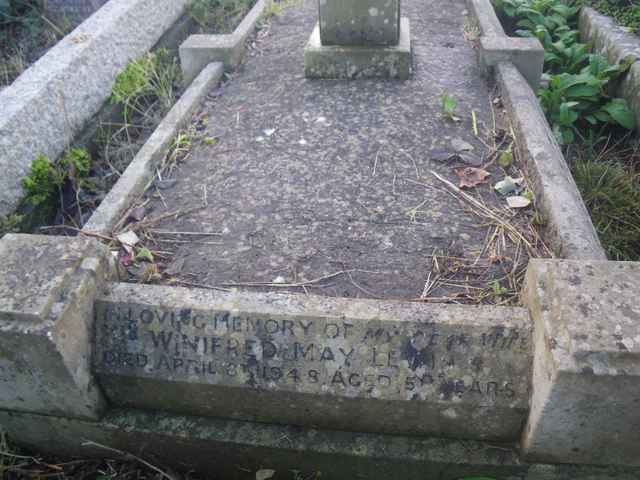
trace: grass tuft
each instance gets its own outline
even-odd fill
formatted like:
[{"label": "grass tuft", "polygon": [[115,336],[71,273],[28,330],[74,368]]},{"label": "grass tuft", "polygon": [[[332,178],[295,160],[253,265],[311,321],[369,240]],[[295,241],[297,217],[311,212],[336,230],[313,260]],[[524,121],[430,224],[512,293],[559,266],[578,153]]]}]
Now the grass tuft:
[{"label": "grass tuft", "polygon": [[593,151],[586,149],[578,152],[572,166],[573,175],[586,205],[589,210],[595,227],[610,260],[627,261],[640,261],[640,173],[633,162],[623,163],[618,160],[622,157],[629,157],[629,152],[611,151],[603,155],[594,155]]}]

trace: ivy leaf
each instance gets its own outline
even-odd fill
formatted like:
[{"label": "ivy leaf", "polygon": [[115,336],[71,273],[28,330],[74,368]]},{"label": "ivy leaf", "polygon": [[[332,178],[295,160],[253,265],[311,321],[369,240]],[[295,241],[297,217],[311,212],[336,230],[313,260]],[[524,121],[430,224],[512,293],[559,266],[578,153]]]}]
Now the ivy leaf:
[{"label": "ivy leaf", "polygon": [[609,114],[614,121],[623,127],[632,130],[635,128],[635,118],[626,101],[625,100],[616,98],[612,100],[601,109]]}]

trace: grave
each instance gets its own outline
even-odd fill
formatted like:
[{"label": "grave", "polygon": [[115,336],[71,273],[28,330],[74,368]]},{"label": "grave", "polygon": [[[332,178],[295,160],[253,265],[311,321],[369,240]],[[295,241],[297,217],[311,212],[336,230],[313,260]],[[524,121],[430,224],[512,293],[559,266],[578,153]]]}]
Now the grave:
[{"label": "grave", "polygon": [[[315,2],[308,2],[272,24],[268,38],[222,90],[204,100],[197,127],[217,142],[201,142],[179,168],[174,182],[144,204],[157,219],[155,252],[174,255],[188,271],[162,286],[123,282],[112,251],[94,237],[109,239],[109,235],[90,231],[76,238],[9,234],[0,240],[0,424],[13,440],[42,451],[89,456],[103,455],[105,447],[220,474],[223,478],[256,479],[256,471],[275,470],[273,478],[390,478],[459,480],[467,477],[503,480],[634,480],[640,476],[638,413],[640,398],[638,359],[640,304],[636,293],[640,278],[639,264],[582,259],[531,259],[520,306],[453,304],[462,298],[443,288],[448,304],[418,299],[430,272],[425,265],[435,249],[455,249],[461,256],[484,250],[488,229],[453,201],[437,180],[451,174],[450,167],[430,158],[454,139],[437,137],[442,128],[440,97],[445,90],[456,96],[481,124],[489,121],[489,89],[474,62],[473,48],[450,23],[462,29],[463,5],[408,0],[403,4],[414,22],[416,72],[407,81],[309,82],[303,77],[300,62],[304,41],[316,19]],[[331,49],[380,52],[404,34],[398,1],[334,2],[322,0],[317,35]],[[456,138],[481,156],[484,151],[470,124],[451,124]],[[344,31],[337,15],[342,7],[354,18]],[[492,282],[500,272],[487,268],[483,282]],[[181,217],[170,204],[193,214]],[[512,78],[529,88],[517,71]]]},{"label": "grave", "polygon": [[370,78],[375,77],[405,79],[409,78],[411,70],[411,39],[409,18],[401,17],[400,0],[319,0],[319,21],[312,33],[305,50],[305,75],[310,78]]},{"label": "grave", "polygon": [[341,430],[448,436],[508,441],[517,439],[528,409],[530,354],[529,320],[524,309],[431,306],[270,294],[193,293],[189,289],[139,286],[117,285],[96,303],[96,345],[94,369],[108,398],[115,405],[283,424],[314,426]]}]

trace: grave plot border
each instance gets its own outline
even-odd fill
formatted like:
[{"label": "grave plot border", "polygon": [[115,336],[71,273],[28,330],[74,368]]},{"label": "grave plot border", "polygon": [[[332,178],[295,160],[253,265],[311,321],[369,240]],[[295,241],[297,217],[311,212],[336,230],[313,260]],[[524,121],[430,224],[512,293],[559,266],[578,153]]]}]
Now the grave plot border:
[{"label": "grave plot border", "polygon": [[224,72],[223,63],[216,62],[210,64],[203,69],[168,113],[139,151],[100,205],[86,223],[84,227],[85,231],[103,234],[109,234],[125,211],[145,190],[155,173],[155,169],[162,161],[176,136],[186,125],[202,100],[220,80]]},{"label": "grave plot border", "polygon": [[258,21],[272,0],[258,0],[242,21],[231,34],[198,34],[189,36],[179,48],[180,62],[182,67],[183,77],[186,84],[190,83],[202,70],[208,64],[214,62],[222,62],[227,69],[234,69],[241,62],[245,52],[245,41],[254,30]]},{"label": "grave plot border", "polygon": [[215,473],[228,480],[254,480],[258,470],[273,469],[277,479],[321,478],[328,480],[343,480],[347,478],[422,480],[428,479],[453,480],[478,477],[501,480],[637,480],[640,469],[632,467],[533,464],[522,462],[515,446],[466,440],[453,440],[332,431],[147,412],[137,410],[119,409],[110,411],[98,422],[0,411],[0,423],[25,445],[39,452],[49,451],[55,454],[100,458],[105,455],[104,446],[130,452],[158,465],[173,464]]},{"label": "grave plot border", "polygon": [[[478,441],[344,432],[172,414],[125,409],[104,408],[104,399],[94,391],[98,387],[88,360],[93,355],[92,344],[86,340],[95,326],[89,305],[107,289],[113,276],[112,256],[93,239],[6,235],[0,242],[4,262],[0,262],[0,332],[7,355],[0,357],[3,378],[37,392],[45,397],[17,398],[8,387],[0,391],[9,398],[0,402],[0,425],[19,443],[45,451],[86,456],[104,455],[103,445],[177,464],[186,459],[193,467],[220,468],[231,478],[254,478],[257,468],[276,468],[281,471],[324,468],[323,479],[363,475],[369,478],[424,478],[425,473],[447,480],[470,476],[492,476],[499,480],[637,479],[640,474],[639,456],[634,454],[637,422],[614,416],[618,410],[599,407],[608,404],[620,406],[636,415],[638,348],[627,335],[631,319],[640,317],[640,306],[633,289],[640,279],[640,264],[599,261],[604,256],[590,221],[583,225],[581,197],[564,197],[580,218],[568,218],[567,204],[547,204],[543,209],[551,210],[560,252],[571,260],[535,260],[530,263],[524,300],[534,326],[532,408],[522,441],[523,455],[514,444],[496,444]],[[502,86],[508,110],[519,112],[521,125],[514,121],[530,169],[542,176],[551,174],[542,168],[552,162],[556,177],[538,179],[537,194],[543,197],[576,185],[563,174],[566,164],[550,133],[542,131],[542,139],[533,138],[528,129],[547,126],[534,94],[516,63],[487,47],[487,67],[493,70]],[[82,399],[85,412],[55,411],[43,399],[64,396]],[[482,33],[496,29],[494,10],[478,9]],[[622,433],[627,449],[620,449],[605,422],[613,416],[618,423],[616,435]],[[82,341],[66,334],[63,324],[81,330]],[[570,463],[617,463],[618,467],[577,466]],[[604,304],[616,311],[615,315],[601,312]],[[23,348],[32,341],[46,348]],[[592,235],[580,244],[580,233]],[[553,442],[545,442],[548,432],[553,432]],[[588,442],[604,432],[598,443]],[[566,336],[579,330],[579,337]]]},{"label": "grave plot border", "polygon": [[579,16],[579,30],[583,41],[592,44],[596,52],[604,56],[613,64],[618,64],[629,58],[636,60],[622,79],[616,93],[627,101],[635,114],[637,125],[640,125],[640,60],[640,37],[617,24],[611,17],[601,14],[589,7],[582,7]]},{"label": "grave plot border", "polygon": [[[636,405],[640,396],[640,377],[635,346],[626,335],[637,330],[640,310],[633,290],[640,280],[638,262],[615,262],[607,260],[587,211],[561,151],[553,136],[536,96],[518,63],[503,57],[491,68],[499,86],[515,131],[520,151],[534,177],[534,185],[543,212],[550,222],[552,238],[557,239],[556,248],[566,260],[530,260],[522,302],[529,308],[534,327],[534,347],[531,410],[522,440],[523,458],[533,461],[564,463],[638,465],[640,455],[637,447],[640,437],[633,429]],[[468,0],[469,9],[475,13],[482,35],[506,38],[490,0]],[[596,40],[618,62],[627,52],[612,45],[612,38]],[[486,54],[482,37],[480,43],[480,62]],[[600,24],[606,24],[607,19],[599,18]],[[630,75],[635,79],[636,69]]]},{"label": "grave plot border", "polygon": [[203,98],[222,78],[224,70],[237,67],[244,55],[246,40],[254,30],[258,21],[272,0],[258,0],[237,27],[232,34],[210,35],[191,35],[179,46],[179,53],[184,82],[188,87],[180,99],[172,108],[137,154],[83,228],[86,233],[109,234],[123,214],[144,191],[171,144],[181,129],[185,126]]},{"label": "grave plot border", "polygon": [[0,170],[4,173],[0,177],[0,217],[14,213],[23,197],[22,181],[29,173],[32,162],[41,154],[53,159],[58,158],[109,98],[115,78],[129,63],[151,49],[183,17],[188,0],[111,0],[57,44],[9,86],[0,92],[2,111],[0,118]]},{"label": "grave plot border", "polygon": [[507,37],[490,0],[467,0],[468,7],[478,22],[481,34],[479,49],[480,62],[488,71],[492,71],[500,87],[507,113],[516,135],[516,145],[531,177],[539,208],[548,224],[546,237],[559,257],[578,260],[606,260],[606,256],[588,212],[565,159],[552,133],[535,93],[542,71],[543,55],[542,46],[537,39],[523,44],[522,39]]},{"label": "grave plot border", "polygon": [[364,432],[437,436],[511,442],[518,440],[529,410],[529,379],[531,372],[531,329],[527,310],[520,307],[441,305],[361,299],[332,298],[313,295],[218,291],[123,283],[106,285],[104,294],[96,298],[93,372],[112,406],[168,411],[186,414]]}]

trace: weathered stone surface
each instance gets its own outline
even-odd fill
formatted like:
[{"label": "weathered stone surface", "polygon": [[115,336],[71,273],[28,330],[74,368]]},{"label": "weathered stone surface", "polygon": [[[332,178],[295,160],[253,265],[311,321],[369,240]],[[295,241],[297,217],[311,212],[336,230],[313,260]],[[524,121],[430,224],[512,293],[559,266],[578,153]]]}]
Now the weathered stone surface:
[{"label": "weathered stone surface", "polygon": [[635,115],[636,123],[640,126],[640,64],[637,60],[640,56],[640,39],[637,34],[619,25],[609,16],[603,15],[588,7],[582,7],[579,13],[579,27],[582,41],[593,45],[594,51],[604,56],[613,64],[618,64],[630,59],[636,59],[635,63],[631,65],[628,72],[621,78],[616,94],[627,100]]},{"label": "weathered stone surface", "polygon": [[478,23],[481,35],[491,37],[506,37],[503,27],[494,10],[491,0],[466,0],[466,4],[471,13],[471,15]]},{"label": "weathered stone surface", "polygon": [[[442,184],[432,172],[453,182],[459,181],[449,165],[430,158],[439,151],[451,149],[451,140],[459,139],[473,146],[476,158],[487,158],[492,152],[474,135],[470,115],[459,125],[443,120],[442,97],[445,91],[459,102],[459,112],[475,112],[479,124],[491,125],[491,91],[477,68],[475,49],[464,39],[464,1],[454,0],[444,10],[439,0],[406,0],[402,7],[411,21],[414,74],[407,82],[373,80],[344,81],[308,81],[302,74],[303,49],[317,20],[317,1],[309,0],[286,9],[281,16],[273,18],[267,34],[222,91],[206,100],[201,113],[210,120],[202,134],[220,139],[218,146],[195,142],[189,159],[176,173],[177,184],[161,192],[164,200],[152,196],[150,206],[156,216],[177,208],[194,213],[168,218],[156,227],[165,231],[222,232],[213,242],[168,243],[161,248],[177,252],[174,257],[189,273],[191,282],[209,285],[226,283],[271,282],[281,276],[285,282],[299,282],[332,275],[329,280],[307,290],[332,296],[414,299],[421,296],[428,275],[438,275],[429,255],[449,252],[474,262],[492,230],[442,191]],[[482,287],[503,276],[502,264],[488,265],[473,285]],[[489,184],[477,188],[488,205],[500,209],[502,205]],[[429,293],[434,297],[454,296],[464,290],[443,283]],[[354,269],[350,275],[333,276],[341,268]],[[209,207],[201,209],[205,190]],[[494,176],[502,174],[493,166],[487,166]]]},{"label": "weathered stone surface", "polygon": [[408,18],[402,18],[399,41],[395,45],[381,46],[352,46],[326,45],[321,42],[321,30],[319,24],[314,30],[305,49],[305,75],[310,78],[383,78],[408,79],[411,74],[411,50],[410,23]]},{"label": "weathered stone surface", "polygon": [[362,46],[375,45],[396,45],[400,37],[400,0],[319,0],[319,16],[320,36],[322,45],[358,45]]},{"label": "weathered stone surface", "polygon": [[530,181],[536,194],[537,205],[548,223],[545,234],[546,239],[559,257],[575,260],[606,260],[606,255],[602,247],[588,211],[585,205],[561,150],[556,141],[535,93],[515,66],[509,62],[502,62],[495,67],[496,77],[508,115],[516,136],[516,143],[520,157],[526,162]]},{"label": "weathered stone surface", "polygon": [[484,68],[494,67],[502,62],[509,62],[513,63],[534,91],[538,90],[543,71],[544,57],[544,49],[538,38],[513,38],[505,36],[482,36],[480,39],[480,62]]},{"label": "weathered stone surface", "polygon": [[203,34],[191,35],[179,48],[180,60],[184,82],[187,86],[203,69],[208,64],[214,62],[222,62],[227,69],[235,69],[241,61],[245,53],[245,43],[250,34],[254,31],[256,24],[260,18],[269,0],[258,0],[254,6],[232,34]]},{"label": "weathered stone surface", "polygon": [[96,304],[97,328],[95,371],[113,404],[234,418],[352,430],[418,434],[434,433],[460,438],[517,439],[527,412],[529,365],[529,321],[524,309],[421,305],[295,295],[222,293],[187,289],[118,284]]},{"label": "weathered stone surface", "polygon": [[536,260],[530,262],[525,299],[535,321],[535,334],[532,408],[523,442],[527,457],[539,461],[575,463],[640,465],[640,300],[638,296],[640,281],[640,263],[610,262],[588,262]]},{"label": "weathered stone surface", "polygon": [[0,120],[0,215],[6,215],[14,211],[23,195],[22,181],[29,173],[32,162],[42,153],[52,159],[57,158],[110,96],[115,78],[129,62],[147,52],[180,17],[189,0],[111,0],[90,18],[63,39],[12,84],[0,92],[1,111]]},{"label": "weathered stone surface", "polygon": [[90,367],[93,300],[100,285],[109,274],[109,251],[96,241],[81,238],[23,235],[6,235],[0,242],[0,409],[7,409],[82,418],[96,418],[104,407],[102,395],[91,378]]},{"label": "weathered stone surface", "polygon": [[40,453],[89,458],[102,458],[106,452],[102,447],[85,445],[87,441],[137,454],[161,467],[173,467],[182,471],[186,465],[198,474],[211,475],[228,480],[255,480],[257,470],[274,469],[278,480],[298,480],[302,478],[329,480],[361,479],[386,480],[397,478],[404,480],[456,480],[472,478],[488,478],[498,480],[637,480],[640,476],[640,468],[529,464],[523,461],[514,447],[476,441],[344,432],[170,414],[118,409],[109,411],[101,421],[95,422],[29,414],[19,414],[0,411],[0,425],[13,441]]}]

